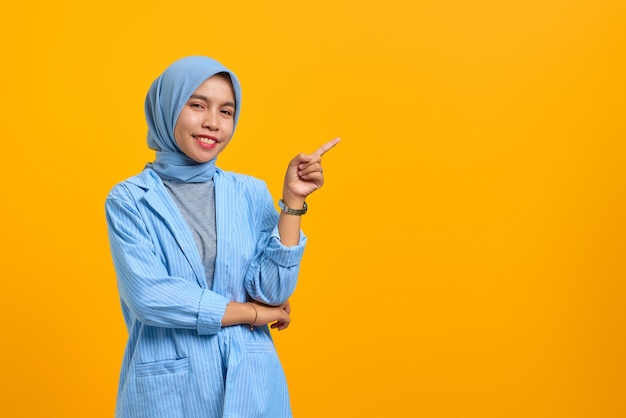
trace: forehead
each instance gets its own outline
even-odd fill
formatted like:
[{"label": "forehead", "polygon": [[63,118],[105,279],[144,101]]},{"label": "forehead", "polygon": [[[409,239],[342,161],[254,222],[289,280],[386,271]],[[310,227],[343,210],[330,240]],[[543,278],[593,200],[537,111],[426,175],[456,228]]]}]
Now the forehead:
[{"label": "forehead", "polygon": [[210,77],[201,84],[191,96],[200,95],[208,98],[228,100],[234,102],[234,95],[235,97],[233,86],[230,77],[226,74],[220,73]]}]

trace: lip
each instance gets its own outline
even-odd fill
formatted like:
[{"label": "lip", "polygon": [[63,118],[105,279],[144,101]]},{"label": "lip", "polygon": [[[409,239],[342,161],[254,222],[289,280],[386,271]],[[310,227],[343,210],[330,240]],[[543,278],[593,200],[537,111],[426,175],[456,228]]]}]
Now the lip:
[{"label": "lip", "polygon": [[[219,139],[213,136],[200,134],[201,135],[192,135],[193,137],[199,145],[201,147],[207,149],[211,149],[215,148],[216,145],[220,143]],[[212,143],[206,143],[201,140],[201,139],[205,139],[215,141]]]}]

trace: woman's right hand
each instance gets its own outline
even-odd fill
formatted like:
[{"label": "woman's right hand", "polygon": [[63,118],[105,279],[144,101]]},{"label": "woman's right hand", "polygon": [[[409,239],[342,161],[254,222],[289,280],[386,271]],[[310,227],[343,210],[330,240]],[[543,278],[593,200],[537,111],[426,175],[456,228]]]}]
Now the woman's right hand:
[{"label": "woman's right hand", "polygon": [[291,320],[290,315],[291,311],[289,301],[286,302],[279,306],[270,306],[254,301],[256,302],[248,302],[256,311],[256,319],[250,326],[261,326],[271,324],[270,328],[278,329],[279,331],[285,329],[289,326]]}]

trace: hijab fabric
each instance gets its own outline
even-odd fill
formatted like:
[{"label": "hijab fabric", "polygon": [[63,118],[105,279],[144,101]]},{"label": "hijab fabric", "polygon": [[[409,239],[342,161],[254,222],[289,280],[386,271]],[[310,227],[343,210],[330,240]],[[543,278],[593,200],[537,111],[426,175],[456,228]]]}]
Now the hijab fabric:
[{"label": "hijab fabric", "polygon": [[199,56],[190,56],[174,62],[152,83],[145,100],[145,112],[148,129],[147,141],[149,148],[156,151],[156,158],[154,162],[148,163],[146,167],[152,168],[163,179],[182,182],[205,182],[211,180],[215,171],[215,159],[205,163],[199,163],[186,156],[177,145],[174,136],[174,130],[179,114],[190,97],[201,84],[216,73],[227,73],[230,77],[235,96],[234,128],[236,127],[241,107],[241,88],[238,80],[234,73],[215,60],[207,57]]}]

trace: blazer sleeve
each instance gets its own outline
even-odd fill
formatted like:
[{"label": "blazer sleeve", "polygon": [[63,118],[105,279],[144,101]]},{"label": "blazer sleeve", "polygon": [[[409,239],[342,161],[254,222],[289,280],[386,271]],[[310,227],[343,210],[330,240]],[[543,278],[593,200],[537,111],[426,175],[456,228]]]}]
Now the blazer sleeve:
[{"label": "blazer sleeve", "polygon": [[306,243],[306,237],[301,231],[298,245],[287,247],[281,243],[278,228],[278,214],[274,206],[271,195],[263,182],[263,187],[256,196],[257,204],[250,207],[261,208],[256,213],[258,218],[259,230],[255,257],[247,271],[245,282],[246,290],[252,299],[271,305],[279,305],[286,301],[292,294],[296,287],[301,261]]},{"label": "blazer sleeve", "polygon": [[120,297],[135,319],[147,325],[160,327],[194,329],[201,335],[215,334],[221,329],[221,321],[230,300],[212,291],[201,287],[196,280],[170,275],[157,253],[145,223],[134,202],[125,199],[115,198],[110,195],[105,204],[106,215],[111,251],[117,276]]}]

